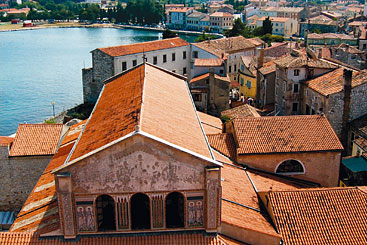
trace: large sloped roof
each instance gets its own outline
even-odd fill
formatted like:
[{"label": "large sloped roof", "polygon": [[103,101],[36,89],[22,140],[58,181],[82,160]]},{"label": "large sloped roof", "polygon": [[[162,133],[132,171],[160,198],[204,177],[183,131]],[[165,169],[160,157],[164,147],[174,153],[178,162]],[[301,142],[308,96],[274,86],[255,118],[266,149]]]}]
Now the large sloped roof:
[{"label": "large sloped roof", "polygon": [[283,238],[284,244],[366,244],[367,240],[367,204],[367,194],[355,187],[347,188],[328,188],[310,189],[287,191],[281,191],[269,192],[269,199],[276,224]]},{"label": "large sloped roof", "polygon": [[101,149],[137,132],[148,134],[165,142],[189,151],[209,159],[213,159],[210,147],[207,142],[205,134],[202,128],[189,92],[186,81],[180,76],[149,64],[143,64],[126,72],[109,79],[102,90],[100,97],[83,131],[76,144],[75,148],[70,155],[68,162],[71,162],[88,154],[92,154]]},{"label": "large sloped roof", "polygon": [[268,153],[291,152],[329,151],[334,150],[341,151],[343,148],[333,129],[325,116],[313,115],[307,116],[288,116],[266,117],[238,118],[233,120],[236,136],[239,146],[237,150],[237,154],[255,154]]},{"label": "large sloped roof", "polygon": [[189,45],[189,43],[182,39],[178,37],[174,38],[160,40],[133,44],[132,44],[116,46],[103,48],[98,48],[97,50],[101,51],[104,53],[113,57],[115,57],[133,54],[147,52],[164,49],[174,48]]},{"label": "large sloped roof", "polygon": [[62,128],[62,124],[19,124],[17,132],[9,154],[9,156],[26,156],[47,155],[51,155],[55,154],[57,146],[59,141]]},{"label": "large sloped roof", "polygon": [[[344,88],[343,68],[340,68],[333,71],[327,73],[314,79],[307,81],[306,83],[308,87],[325,96],[341,92]],[[363,70],[364,71],[357,72],[353,71],[352,84],[352,88],[367,83],[367,71]]]}]

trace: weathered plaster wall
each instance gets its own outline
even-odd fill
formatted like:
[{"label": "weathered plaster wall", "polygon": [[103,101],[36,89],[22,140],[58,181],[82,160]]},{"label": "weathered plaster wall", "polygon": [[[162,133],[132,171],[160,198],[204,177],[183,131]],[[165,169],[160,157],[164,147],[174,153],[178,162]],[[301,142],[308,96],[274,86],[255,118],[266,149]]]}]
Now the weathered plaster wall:
[{"label": "weathered plaster wall", "polygon": [[173,149],[169,149],[168,147],[140,136],[134,136],[86,159],[70,167],[73,189],[73,193],[118,193],[141,192],[184,190],[200,190],[205,189],[205,166],[202,160],[196,159],[186,154]]},{"label": "weathered plaster wall", "polygon": [[329,187],[338,186],[339,172],[334,170],[339,170],[340,164],[340,152],[310,152],[308,153],[290,153],[268,154],[244,155],[238,155],[238,163],[243,163],[252,167],[275,173],[277,165],[285,160],[294,159],[300,161],[304,166],[305,170],[305,174],[289,175],[288,176],[318,183],[325,187]]},{"label": "weathered plaster wall", "polygon": [[51,156],[45,157],[16,157],[8,158],[8,147],[0,147],[0,184],[1,188],[0,203],[0,211],[12,211],[21,209],[21,208],[40,177],[42,173],[48,164],[52,157]]}]

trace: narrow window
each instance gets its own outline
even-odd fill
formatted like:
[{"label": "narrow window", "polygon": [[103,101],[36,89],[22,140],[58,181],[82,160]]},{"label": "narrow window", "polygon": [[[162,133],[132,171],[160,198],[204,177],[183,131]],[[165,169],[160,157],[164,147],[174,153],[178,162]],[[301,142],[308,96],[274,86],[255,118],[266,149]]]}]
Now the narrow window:
[{"label": "narrow window", "polygon": [[219,73],[222,74],[224,73],[224,70],[222,69],[220,69]]},{"label": "narrow window", "polygon": [[193,94],[193,99],[194,101],[201,102],[202,99],[201,94]]},{"label": "narrow window", "polygon": [[186,51],[183,51],[183,59],[186,59]]},{"label": "narrow window", "polygon": [[297,83],[293,84],[293,93],[299,93],[299,84],[295,84]]},{"label": "narrow window", "polygon": [[166,227],[169,228],[175,228],[184,227],[184,198],[182,194],[178,192],[172,192],[167,196],[166,201]]},{"label": "narrow window", "polygon": [[228,72],[231,73],[231,66],[228,67]]},{"label": "narrow window", "polygon": [[133,67],[137,65],[137,60],[133,60],[132,63],[132,65]]},{"label": "narrow window", "polygon": [[153,64],[156,65],[157,64],[157,60],[158,60],[157,56],[154,56],[153,59]]},{"label": "narrow window", "polygon": [[187,71],[186,67],[183,67],[183,75],[187,74]]},{"label": "narrow window", "polygon": [[163,56],[163,63],[166,63],[167,61],[167,55],[165,53]]},{"label": "narrow window", "polygon": [[234,65],[234,72],[237,72],[237,67],[238,66]]},{"label": "narrow window", "polygon": [[198,51],[193,51],[193,56],[194,58],[198,58]]},{"label": "narrow window", "polygon": [[283,91],[286,92],[286,86],[287,88],[286,84],[287,85],[285,80],[283,83]]},{"label": "narrow window", "polygon": [[299,76],[300,70],[299,69],[295,69],[294,72],[294,76]]},{"label": "narrow window", "polygon": [[175,53],[172,53],[172,61],[175,61]]},{"label": "narrow window", "polygon": [[127,62],[122,62],[122,71],[125,71],[127,68]]},{"label": "narrow window", "polygon": [[150,201],[148,196],[144,194],[140,193],[136,193],[138,194],[134,194],[131,198],[131,226],[132,230],[135,230],[150,229]]},{"label": "narrow window", "polygon": [[293,103],[292,106],[292,112],[297,112],[298,110],[298,103]]},{"label": "narrow window", "polygon": [[97,219],[98,231],[101,231],[116,230],[115,213],[115,204],[113,198],[107,195],[101,195],[96,199]]}]

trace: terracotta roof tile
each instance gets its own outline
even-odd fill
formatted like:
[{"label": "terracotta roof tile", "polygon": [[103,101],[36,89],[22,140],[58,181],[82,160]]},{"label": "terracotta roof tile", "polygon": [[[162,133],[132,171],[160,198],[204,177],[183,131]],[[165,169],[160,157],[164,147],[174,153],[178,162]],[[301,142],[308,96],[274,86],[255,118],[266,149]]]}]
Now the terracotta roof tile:
[{"label": "terracotta roof tile", "polygon": [[327,151],[336,150],[340,152],[343,148],[339,140],[325,116],[313,115],[311,116],[285,116],[246,118],[237,118],[232,121],[239,146],[237,150],[237,154],[255,154],[266,153],[289,152]]},{"label": "terracotta roof tile", "polygon": [[199,48],[217,56],[218,58],[222,58],[227,55],[225,54],[239,52],[243,50],[250,49],[255,49],[257,45],[255,45],[242,36],[237,36],[239,37],[221,38],[222,39],[209,40],[198,43],[191,44]]},{"label": "terracotta roof tile", "polygon": [[229,13],[225,12],[215,12],[211,14],[210,17],[233,17],[233,15]]},{"label": "terracotta roof tile", "polygon": [[208,134],[207,137],[211,147],[215,149],[224,155],[230,158],[231,159],[236,159],[236,151],[235,142],[233,138],[232,134],[226,133],[221,133],[217,134]]},{"label": "terracotta roof tile", "polygon": [[11,232],[37,232],[41,234],[53,231],[59,228],[59,220],[58,207],[56,197],[55,181],[54,176],[51,172],[54,169],[62,165],[66,159],[74,144],[73,143],[60,147],[46,168],[20,211],[10,229]]},{"label": "terracotta roof tile", "polygon": [[367,231],[367,194],[356,188],[320,188],[318,189],[276,192],[269,192],[269,198],[274,215],[275,222],[283,238],[284,244],[366,244],[367,238],[366,229]]},{"label": "terracotta roof tile", "polygon": [[290,53],[290,48],[289,50],[288,43],[286,42],[282,43],[278,43],[272,44],[272,46],[264,49],[264,56],[267,57],[280,57],[286,55]]},{"label": "terracotta roof tile", "polygon": [[58,144],[60,137],[61,132],[63,125],[61,124],[19,124],[18,128],[13,145],[12,145],[9,156],[24,156],[47,155],[52,155],[56,152],[56,148]]},{"label": "terracotta roof tile", "polygon": [[111,47],[101,48],[97,49],[111,56],[115,57],[133,54],[152,51],[172,48],[184,46],[189,45],[189,43],[182,39],[178,37],[174,38],[160,40],[148,42],[144,42],[140,43],[124,45]]},{"label": "terracotta roof tile", "polygon": [[148,133],[174,144],[206,157],[211,158],[210,148],[205,139],[205,133],[202,131],[199,118],[197,116],[195,106],[192,102],[190,92],[184,79],[169,75],[166,71],[158,69],[150,65],[146,65],[146,75],[144,83],[144,104],[142,108],[141,119],[141,130]]},{"label": "terracotta roof tile", "polygon": [[205,113],[197,111],[199,112],[197,112],[200,119],[202,125],[206,134],[206,135],[211,134],[221,133],[222,129],[222,122],[219,118],[209,115]]},{"label": "terracotta roof tile", "polygon": [[[190,82],[191,83],[192,83],[208,78],[210,75],[210,73],[206,73],[202,75],[200,75],[191,79]],[[223,77],[225,76],[220,76],[216,74],[214,74],[214,78],[218,80],[221,80],[226,82],[230,82],[230,80],[227,76]]]},{"label": "terracotta roof tile", "polygon": [[[338,93],[342,91],[344,87],[343,68],[339,68],[339,69],[329,72],[314,79],[307,81],[306,83],[308,87],[325,96],[332,94]],[[366,83],[367,81],[367,71],[363,70],[364,71],[357,72],[353,71],[352,84],[352,88],[353,88]]]},{"label": "terracotta roof tile", "polygon": [[[277,17],[269,17],[272,22],[285,22],[291,19],[292,18]],[[268,16],[264,16],[258,19],[260,21],[264,21],[267,17]]]},{"label": "terracotta roof tile", "polygon": [[223,60],[218,58],[219,59],[200,59],[196,58],[194,62],[194,66],[199,67],[213,67],[222,66],[223,64]]},{"label": "terracotta roof tile", "polygon": [[79,245],[104,244],[133,244],[148,245],[152,244],[157,245],[168,245],[175,244],[190,245],[194,244],[211,245],[223,245],[242,244],[240,243],[227,243],[228,239],[223,239],[223,236],[214,235],[198,232],[177,233],[161,234],[154,233],[154,234],[145,233],[144,235],[140,235],[132,234],[134,235],[112,236],[105,235],[97,236],[80,236],[78,239],[69,241],[63,241],[63,239],[57,238],[50,238],[44,237],[40,238],[39,234],[35,233],[19,232],[0,232],[0,244],[5,245],[27,245],[31,244],[34,245],[42,245],[46,244],[50,245],[57,244]]},{"label": "terracotta roof tile", "polygon": [[80,133],[84,127],[87,121],[87,119],[86,119],[70,127],[63,139],[61,145],[64,145],[76,140],[80,134]]},{"label": "terracotta roof tile", "polygon": [[104,86],[99,99],[87,123],[80,139],[79,139],[70,159],[71,161],[103,146],[128,134],[134,131],[139,119],[140,115],[142,99],[142,89],[145,70],[145,66],[141,65],[108,83]]},{"label": "terracotta roof tile", "polygon": [[365,151],[367,151],[367,139],[362,137],[359,138],[355,140],[354,139],[354,143],[358,145],[360,147]]},{"label": "terracotta roof tile", "polygon": [[4,136],[0,136],[0,146],[9,146],[13,143],[14,139],[13,137]]},{"label": "terracotta roof tile", "polygon": [[307,57],[303,55],[299,56],[288,55],[274,61],[275,63],[281,67],[293,68],[306,67],[314,68],[331,69],[336,69],[337,67],[338,66],[332,64],[329,62],[318,59],[314,59],[308,58]]},{"label": "terracotta roof tile", "polygon": [[180,12],[185,13],[189,11],[194,9],[195,8],[187,7],[180,7],[176,8],[171,8],[167,11],[170,12]]},{"label": "terracotta roof tile", "polygon": [[234,108],[226,110],[222,112],[221,113],[222,116],[227,116],[231,118],[232,119],[243,117],[260,117],[259,113],[255,110],[257,109],[247,104],[243,104]]},{"label": "terracotta roof tile", "polygon": [[258,70],[264,75],[266,75],[271,73],[276,72],[276,65],[272,59],[271,61],[264,63],[262,67]]},{"label": "terracotta roof tile", "polygon": [[[206,142],[204,133],[202,130],[184,78],[149,64],[143,64],[110,79],[103,89],[93,112],[89,119],[81,136],[77,142],[75,149],[70,157],[69,162],[100,148],[136,130],[136,126],[140,125],[139,130],[206,157],[211,158],[210,147]],[[144,105],[142,102],[142,97],[144,89]]]},{"label": "terracotta roof tile", "polygon": [[265,43],[263,40],[257,37],[253,38],[250,38],[247,40],[257,46],[264,45]]}]

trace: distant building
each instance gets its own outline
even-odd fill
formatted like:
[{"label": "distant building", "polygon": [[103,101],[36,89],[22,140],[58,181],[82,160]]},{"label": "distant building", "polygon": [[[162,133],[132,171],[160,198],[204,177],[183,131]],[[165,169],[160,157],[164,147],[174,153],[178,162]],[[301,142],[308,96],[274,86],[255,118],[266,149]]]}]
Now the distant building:
[{"label": "distant building", "polygon": [[190,48],[189,43],[180,38],[174,38],[168,39],[147,42],[96,49],[92,51],[92,61],[93,67],[85,69],[83,69],[83,97],[85,103],[95,103],[101,90],[103,85],[103,81],[113,76],[129,69],[139,64],[143,63],[143,58],[148,62],[159,66],[171,71],[182,75],[189,74],[190,70]]},{"label": "distant building", "polygon": [[[194,10],[193,12],[186,17],[186,28],[187,30],[196,31],[202,31],[207,30],[208,32],[209,28],[206,30],[206,26],[205,25],[201,25],[200,21],[209,15]],[[207,26],[209,26],[208,24]]]},{"label": "distant building", "polygon": [[315,31],[319,31],[323,33],[336,33],[338,30],[338,22],[332,18],[328,17],[324,15],[321,15],[311,18],[306,21],[300,23],[300,36],[305,38],[306,34],[306,30],[310,33],[314,32]]},{"label": "distant building", "polygon": [[192,96],[197,109],[197,110],[202,111],[209,114],[219,116],[221,112],[229,108],[229,100],[230,80],[225,76],[221,76],[214,73],[214,68],[210,72],[193,78],[190,82],[189,85]]},{"label": "distant building", "polygon": [[306,11],[304,8],[300,7],[266,7],[260,9],[258,15],[260,17],[273,17],[290,18],[295,20],[298,22],[302,19],[306,18]]},{"label": "distant building", "polygon": [[[272,34],[275,35],[281,35],[287,37],[289,37],[295,34],[298,34],[298,24],[297,20],[291,18],[277,17],[270,17],[270,18],[272,25]],[[262,27],[263,25],[263,21],[268,17],[262,17],[256,20],[256,26],[258,27]]]},{"label": "distant building", "polygon": [[225,30],[231,29],[233,25],[234,20],[234,16],[232,14],[225,12],[216,12],[212,14],[210,14],[210,31],[213,32],[217,33],[221,33]]},{"label": "distant building", "polygon": [[358,42],[357,38],[355,38],[349,35],[344,34],[328,33],[316,34],[318,33],[309,33],[307,36],[307,45],[311,46],[338,45],[342,44],[343,43],[347,44],[351,46],[357,46]]},{"label": "distant building", "polygon": [[185,29],[187,18],[187,16],[191,14],[194,10],[193,8],[187,7],[183,7],[179,8],[172,8],[168,10],[167,19],[167,25],[169,28],[176,29]]}]

